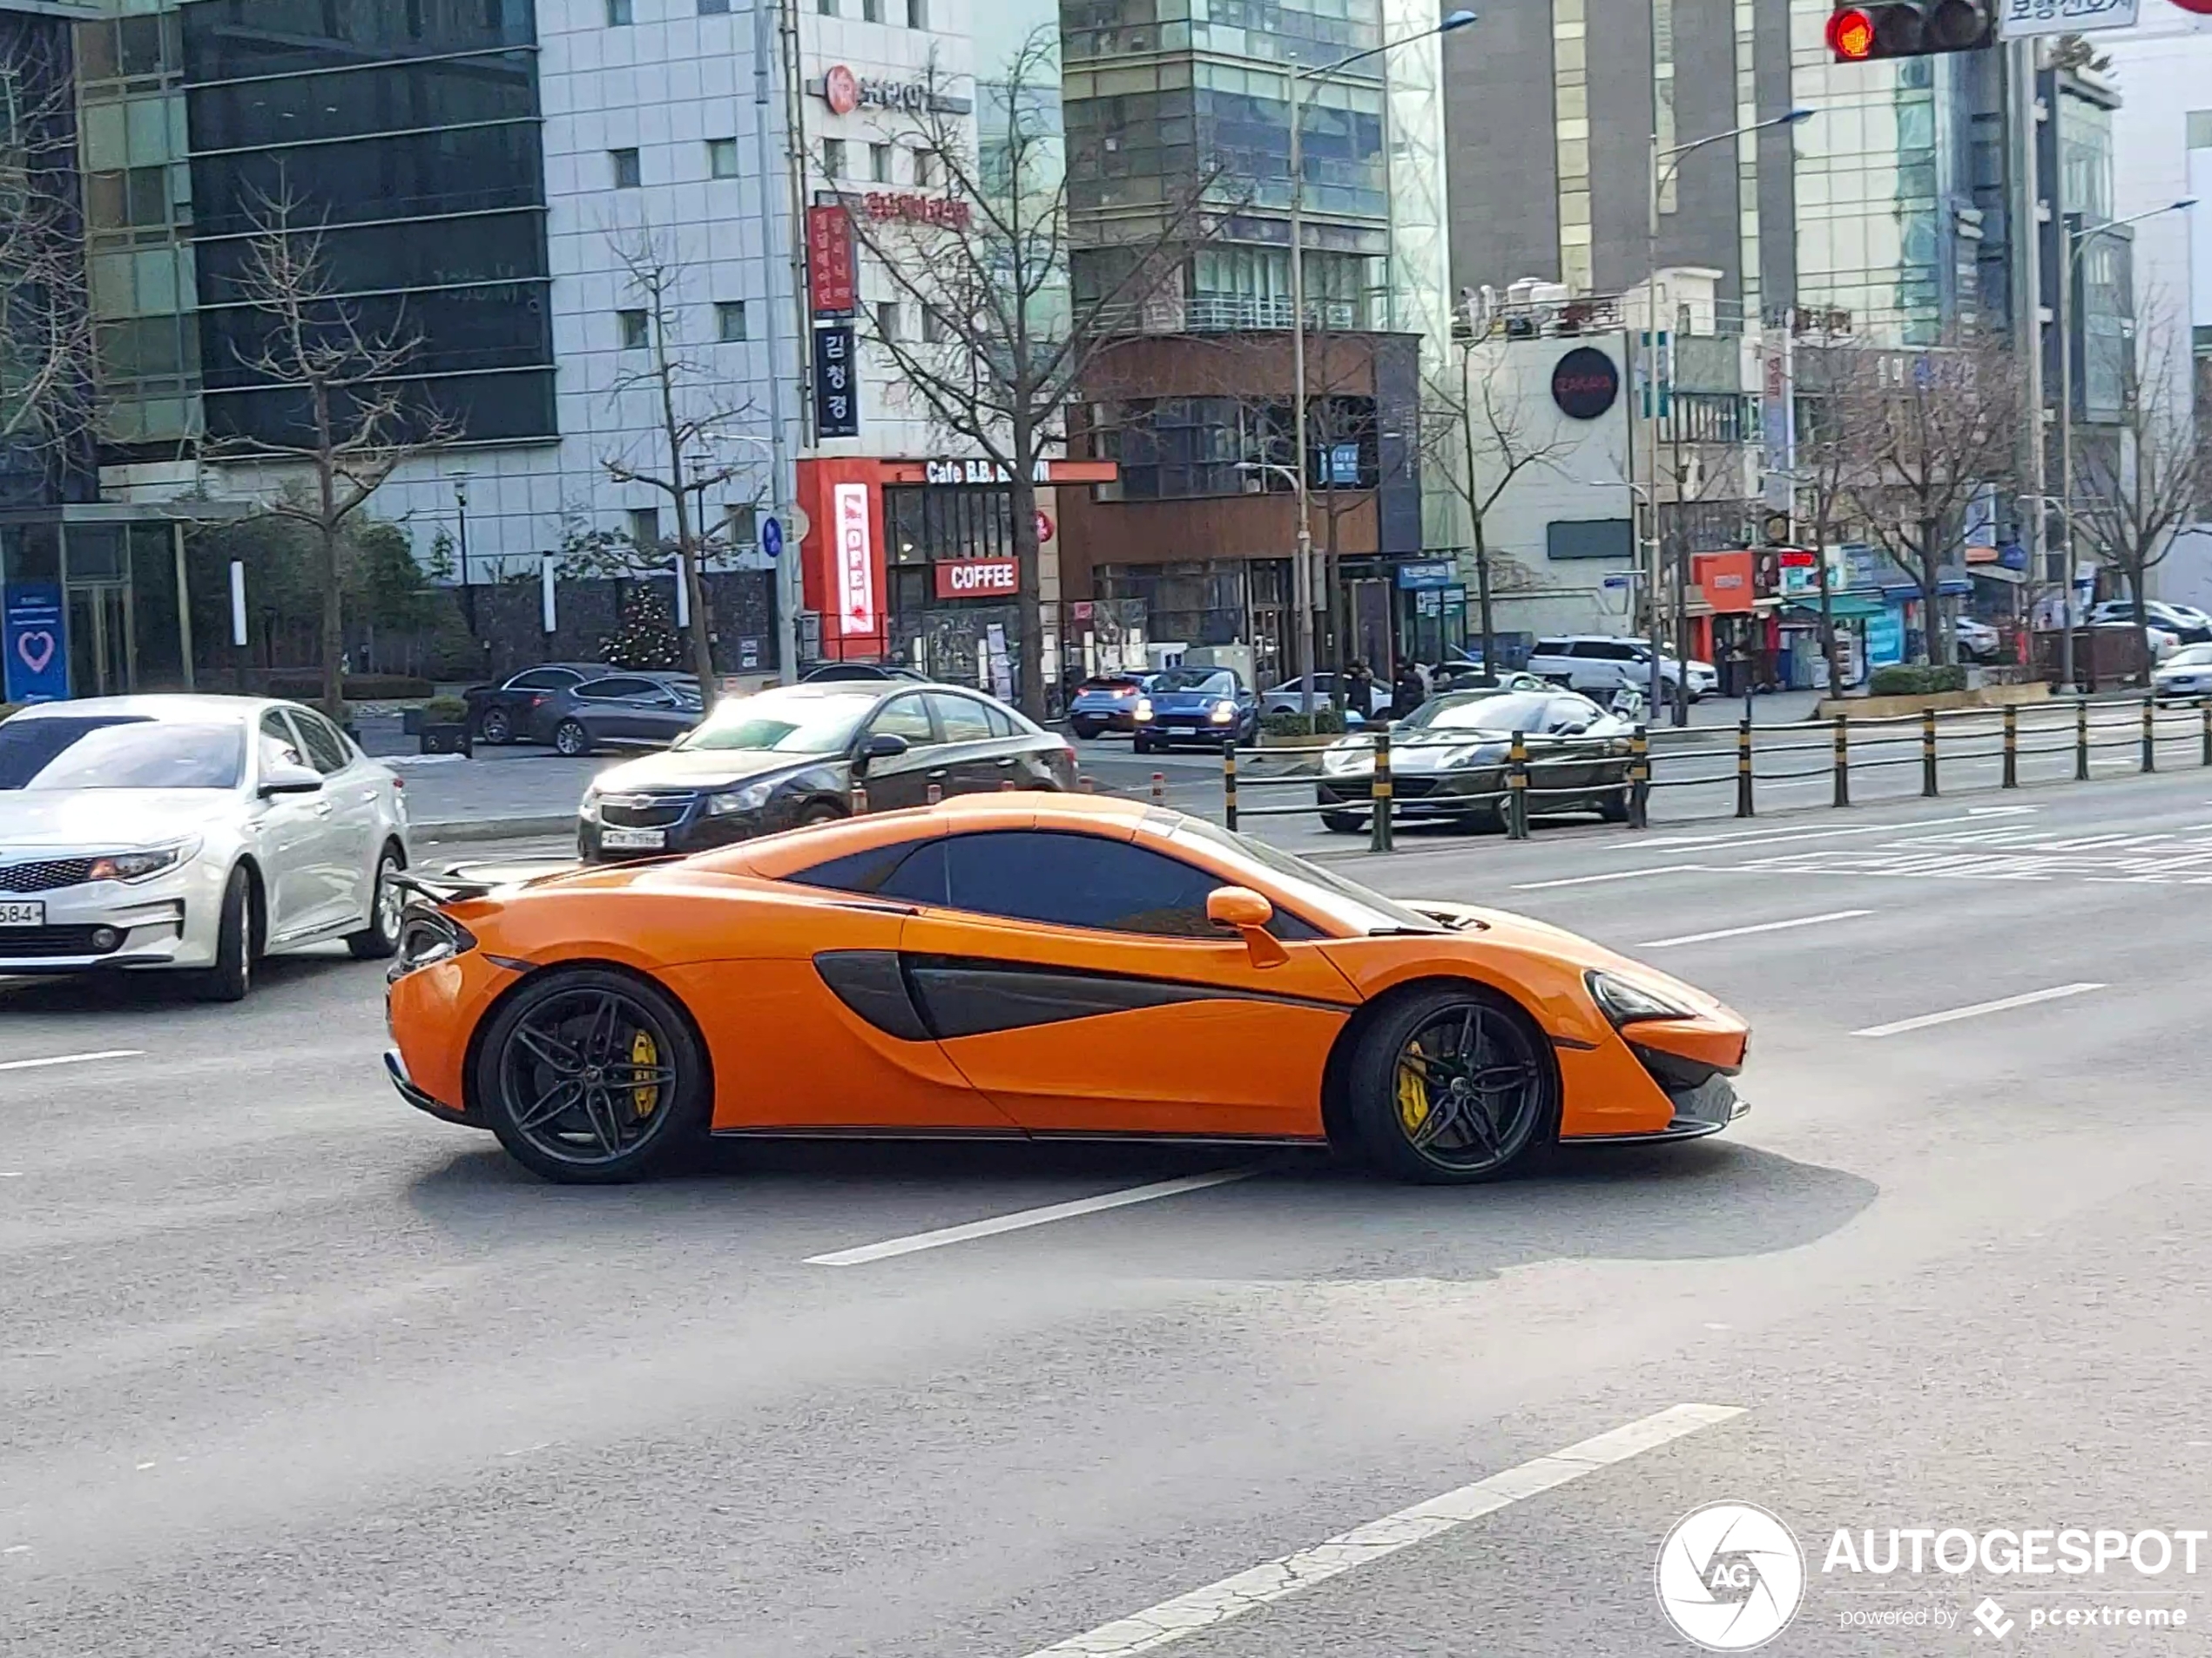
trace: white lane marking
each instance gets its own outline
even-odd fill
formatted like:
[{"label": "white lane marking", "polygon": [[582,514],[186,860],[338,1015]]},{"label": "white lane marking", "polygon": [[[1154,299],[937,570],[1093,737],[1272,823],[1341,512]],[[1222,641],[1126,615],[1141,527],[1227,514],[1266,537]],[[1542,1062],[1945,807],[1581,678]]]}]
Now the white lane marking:
[{"label": "white lane marking", "polygon": [[1515,891],[1534,891],[1633,880],[1647,876],[1703,871],[1705,865],[1681,864],[1516,884],[1509,889]]},{"label": "white lane marking", "polygon": [[1784,842],[1878,833],[1908,834],[1927,827],[1976,820],[1999,815],[2018,815],[2040,810],[2033,805],[1977,808],[1971,818],[1965,815],[1878,825],[1866,825],[1844,828],[1755,831],[1730,834],[1699,836],[1672,836],[1635,840],[1619,849],[1635,852],[1656,847],[1694,848]]},{"label": "white lane marking", "polygon": [[1679,1404],[1601,1435],[1397,1512],[1291,1554],[1271,1560],[1028,1655],[1028,1658],[1127,1658],[1206,1629],[1510,1506],[1743,1413],[1743,1407],[1703,1404]]},{"label": "white lane marking", "polygon": [[77,1054],[0,1062],[0,1071],[13,1071],[132,1057],[143,1056],[143,1050],[101,1050]]},{"label": "white lane marking", "polygon": [[1649,950],[1786,930],[1866,916],[1875,913],[1865,909],[1849,909],[1792,919],[1710,931],[1642,942],[1631,947]]},{"label": "white lane marking", "polygon": [[1062,1203],[810,1257],[805,1264],[833,1266],[852,1266],[1009,1232],[1213,1187],[1249,1177],[1258,1169],[1247,1167],[1172,1179],[1087,1198]]},{"label": "white lane marking", "polygon": [[2079,982],[1925,1014],[1853,1031],[1853,1035],[1878,1038],[1909,1032],[1966,1019],[2074,996],[2107,987],[2102,982]]}]

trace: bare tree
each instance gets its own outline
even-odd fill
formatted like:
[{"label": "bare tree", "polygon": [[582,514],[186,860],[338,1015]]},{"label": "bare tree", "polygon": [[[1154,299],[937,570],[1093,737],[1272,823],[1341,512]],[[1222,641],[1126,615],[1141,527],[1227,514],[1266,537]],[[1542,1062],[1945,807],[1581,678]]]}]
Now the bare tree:
[{"label": "bare tree", "polygon": [[63,33],[21,35],[0,59],[0,317],[5,323],[5,347],[0,350],[0,448],[36,454],[49,466],[67,451],[87,445],[93,421],[92,335],[76,184],[78,139],[71,73]]},{"label": "bare tree", "polygon": [[1076,295],[1069,287],[1070,206],[1062,141],[1052,111],[1060,88],[1056,30],[1032,33],[988,82],[997,121],[987,155],[932,71],[926,94],[886,138],[927,158],[956,211],[909,219],[851,213],[856,239],[905,313],[919,311],[920,329],[885,328],[874,312],[864,312],[866,334],[889,360],[900,383],[938,427],[992,460],[1008,482],[1022,635],[1020,702],[1035,717],[1046,706],[1035,484],[1049,448],[1064,439],[1064,410],[1110,334],[1106,323],[1157,295],[1193,244],[1211,235],[1213,171],[1115,246],[1094,290]]},{"label": "bare tree", "polygon": [[[685,328],[687,267],[661,235],[645,228],[633,233],[609,233],[610,243],[628,275],[628,292],[637,301],[636,327],[643,326],[642,365],[618,373],[612,391],[617,402],[640,397],[651,405],[650,459],[635,445],[602,456],[602,467],[612,481],[647,485],[671,500],[676,518],[675,556],[689,612],[688,651],[703,697],[711,709],[717,686],[703,570],[709,555],[727,543],[707,521],[707,496],[749,469],[746,463],[726,454],[732,424],[751,414],[752,402],[724,398],[711,365],[687,354]],[[637,574],[665,567],[666,550],[631,542]]]},{"label": "bare tree", "polygon": [[263,502],[266,514],[307,526],[318,549],[321,596],[320,645],[323,706],[334,718],[342,718],[344,556],[347,529],[378,489],[406,462],[448,444],[460,434],[459,422],[425,399],[411,397],[405,380],[420,354],[423,336],[400,314],[382,327],[368,324],[360,304],[345,297],[327,261],[322,223],[307,221],[299,199],[283,193],[256,196],[249,211],[253,230],[245,243],[234,281],[239,298],[260,319],[258,344],[234,347],[241,367],[265,385],[292,392],[296,401],[282,426],[270,421],[251,434],[210,441],[214,455],[298,464],[307,469],[304,487],[281,487]]},{"label": "bare tree", "polygon": [[2139,345],[2124,358],[2121,416],[2112,441],[2076,443],[2073,498],[2067,509],[2074,536],[2128,585],[2138,640],[2146,637],[2148,574],[2164,561],[2174,544],[2175,532],[2195,516],[2211,475],[2204,438],[2196,432],[2188,408],[2147,390],[2170,386],[2180,333],[2168,318],[2159,318],[2146,327]]},{"label": "bare tree", "polygon": [[1992,336],[1962,327],[1933,347],[1879,350],[1854,388],[1841,417],[1866,470],[1849,491],[1854,506],[1879,547],[1920,590],[1925,660],[1941,665],[1951,658],[1951,640],[1940,617],[1941,574],[1962,548],[1975,497],[2011,475],[2021,411],[2019,376],[2013,357]]},{"label": "bare tree", "polygon": [[1492,515],[1518,477],[1533,468],[1551,465],[1568,446],[1556,431],[1548,436],[1528,419],[1528,401],[1507,373],[1507,342],[1493,335],[1486,318],[1479,328],[1465,330],[1457,339],[1460,359],[1458,383],[1433,375],[1425,376],[1421,441],[1433,475],[1447,480],[1467,509],[1475,566],[1483,662],[1487,671],[1496,671],[1494,580],[1489,531]]},{"label": "bare tree", "polygon": [[1838,649],[1828,547],[1841,536],[1851,516],[1852,486],[1865,476],[1865,457],[1855,441],[1852,417],[1867,405],[1865,382],[1873,360],[1871,352],[1851,338],[1837,315],[1824,313],[1814,315],[1812,327],[1801,330],[1796,341],[1792,391],[1797,405],[1793,516],[1805,526],[1816,559],[1820,644],[1831,696],[1841,696],[1844,687],[1843,660]]}]

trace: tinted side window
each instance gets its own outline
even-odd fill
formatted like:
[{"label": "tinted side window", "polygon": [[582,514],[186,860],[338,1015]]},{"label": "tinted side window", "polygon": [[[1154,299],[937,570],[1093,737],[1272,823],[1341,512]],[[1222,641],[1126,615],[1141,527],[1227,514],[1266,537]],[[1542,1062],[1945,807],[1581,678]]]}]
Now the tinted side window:
[{"label": "tinted side window", "polygon": [[1087,834],[1044,832],[1000,832],[954,836],[947,848],[950,904],[956,908],[1019,920],[1091,929],[1220,940],[1226,935],[1205,917],[1207,895],[1223,882],[1209,873],[1154,851]]},{"label": "tinted side window", "polygon": [[610,700],[650,698],[659,689],[653,682],[636,677],[607,677],[579,685],[575,693],[578,698],[590,700]]},{"label": "tinted side window", "polygon": [[[851,853],[795,873],[786,878],[795,883],[836,891],[906,899],[942,906],[944,900],[943,862],[937,836],[922,840],[906,840]],[[919,851],[933,853],[909,875],[903,871]]]},{"label": "tinted side window", "polygon": [[887,704],[874,717],[867,728],[871,735],[891,734],[900,736],[914,746],[934,741],[929,715],[922,697],[917,694],[900,697]]},{"label": "tinted side window", "polygon": [[1541,639],[1535,644],[1533,654],[1543,656],[1563,656],[1570,654],[1569,642],[1564,639]]},{"label": "tinted side window", "polygon": [[509,688],[538,690],[560,689],[577,683],[579,677],[570,671],[556,669],[536,669],[517,674],[508,682]]},{"label": "tinted side window", "polygon": [[987,741],[992,737],[991,724],[984,704],[968,697],[942,693],[933,693],[930,698],[947,743]]},{"label": "tinted side window", "polygon": [[280,711],[273,709],[265,711],[260,721],[260,768],[265,776],[272,765],[276,764],[305,765],[296,737],[289,723]]},{"label": "tinted side window", "polygon": [[995,738],[1011,738],[1023,733],[1023,730],[1004,709],[993,705],[986,709],[992,736]]},{"label": "tinted side window", "polygon": [[302,711],[292,711],[293,722],[305,745],[310,761],[318,772],[327,776],[345,769],[351,760],[344,738],[321,717]]}]

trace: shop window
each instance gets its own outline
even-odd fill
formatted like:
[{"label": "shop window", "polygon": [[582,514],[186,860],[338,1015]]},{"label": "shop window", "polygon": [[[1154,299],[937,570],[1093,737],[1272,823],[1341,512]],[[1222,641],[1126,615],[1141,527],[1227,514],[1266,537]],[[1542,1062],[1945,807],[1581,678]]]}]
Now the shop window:
[{"label": "shop window", "polygon": [[614,186],[618,189],[630,189],[642,187],[642,165],[640,151],[636,148],[618,148],[609,152],[610,167]]},{"label": "shop window", "polygon": [[709,139],[707,146],[711,178],[718,179],[734,179],[739,175],[738,141],[733,138]]}]

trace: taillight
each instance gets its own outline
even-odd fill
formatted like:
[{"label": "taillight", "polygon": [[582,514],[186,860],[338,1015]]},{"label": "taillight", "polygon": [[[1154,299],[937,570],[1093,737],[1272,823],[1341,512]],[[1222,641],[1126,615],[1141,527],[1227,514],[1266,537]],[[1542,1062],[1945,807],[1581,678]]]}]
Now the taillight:
[{"label": "taillight", "polygon": [[543,695],[533,695],[530,699],[529,706],[533,711],[541,706],[548,698]]}]

